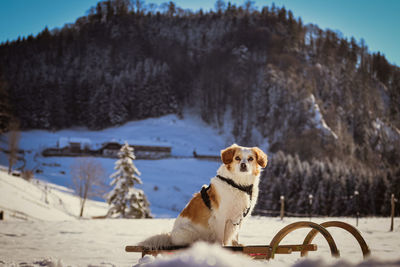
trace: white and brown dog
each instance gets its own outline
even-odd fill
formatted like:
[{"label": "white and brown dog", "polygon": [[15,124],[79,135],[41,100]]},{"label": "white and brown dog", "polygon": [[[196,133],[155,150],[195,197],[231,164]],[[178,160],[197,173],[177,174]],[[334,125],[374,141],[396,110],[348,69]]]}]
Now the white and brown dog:
[{"label": "white and brown dog", "polygon": [[200,240],[210,242],[216,242],[222,245],[238,245],[238,231],[247,215],[251,214],[257,200],[259,191],[258,187],[261,168],[265,168],[267,164],[267,155],[260,149],[256,147],[249,148],[239,146],[235,144],[221,151],[222,164],[218,170],[216,176],[211,179],[209,186],[203,186],[202,190],[194,195],[175,221],[172,232],[154,236],[142,241],[139,245],[151,248],[159,248],[173,246],[188,245]]}]

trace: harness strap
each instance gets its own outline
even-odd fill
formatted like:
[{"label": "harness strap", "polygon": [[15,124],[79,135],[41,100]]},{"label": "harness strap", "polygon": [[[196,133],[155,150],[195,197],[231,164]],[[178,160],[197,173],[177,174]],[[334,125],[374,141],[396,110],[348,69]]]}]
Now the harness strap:
[{"label": "harness strap", "polygon": [[[224,176],[217,175],[216,177],[227,183],[233,187],[244,192],[248,194],[250,199],[250,203],[252,199],[253,185],[244,186],[236,183],[231,179],[223,177]],[[246,217],[250,211],[251,203],[250,206],[250,207],[247,208],[246,211],[243,212],[243,217]]]},{"label": "harness strap", "polygon": [[[223,177],[224,176],[217,175],[218,178],[224,181],[233,187],[244,192],[249,195],[250,201],[251,203],[252,197],[252,193],[253,185],[245,186],[236,183],[231,179]],[[211,184],[207,186],[205,185],[203,186],[200,192],[202,199],[206,206],[211,210],[211,203],[209,195],[207,193],[211,186]],[[249,206],[243,213],[243,217],[247,216],[250,210]]]},{"label": "harness strap", "polygon": [[223,177],[224,176],[217,175],[216,177],[227,183],[233,187],[246,193],[250,196],[250,201],[252,197],[253,185],[244,186],[236,183],[231,179]]},{"label": "harness strap", "polygon": [[201,196],[203,201],[207,207],[211,210],[211,202],[209,196],[207,192],[210,189],[211,185],[211,184],[207,187],[205,184],[202,188],[200,194],[201,192]]},{"label": "harness strap", "polygon": [[243,213],[243,217],[246,217],[248,214],[250,210],[250,207],[248,207],[246,211]]}]

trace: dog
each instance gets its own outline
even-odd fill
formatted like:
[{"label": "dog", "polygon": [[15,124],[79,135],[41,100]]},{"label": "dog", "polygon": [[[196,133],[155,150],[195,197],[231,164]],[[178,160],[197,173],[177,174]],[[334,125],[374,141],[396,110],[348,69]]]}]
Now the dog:
[{"label": "dog", "polygon": [[266,167],[268,161],[267,156],[262,150],[257,147],[244,147],[233,144],[233,145],[221,151],[222,164],[217,171],[217,175],[212,178],[208,186],[204,185],[199,193],[195,193],[193,197],[175,220],[173,228],[171,232],[153,236],[137,244],[148,248],[159,249],[164,247],[179,246],[186,246],[198,241],[204,241],[214,243],[218,243],[224,246],[239,246],[238,236],[238,232],[243,222],[251,213],[256,203],[259,191],[258,187],[260,174],[261,170]]}]

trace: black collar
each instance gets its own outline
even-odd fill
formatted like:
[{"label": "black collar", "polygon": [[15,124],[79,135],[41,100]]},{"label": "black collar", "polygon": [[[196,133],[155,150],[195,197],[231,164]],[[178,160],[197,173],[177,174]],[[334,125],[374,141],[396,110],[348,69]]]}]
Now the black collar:
[{"label": "black collar", "polygon": [[216,177],[227,183],[233,187],[242,191],[246,193],[250,196],[250,201],[252,197],[253,185],[244,186],[236,183],[231,179],[223,177],[224,176],[217,175]]}]

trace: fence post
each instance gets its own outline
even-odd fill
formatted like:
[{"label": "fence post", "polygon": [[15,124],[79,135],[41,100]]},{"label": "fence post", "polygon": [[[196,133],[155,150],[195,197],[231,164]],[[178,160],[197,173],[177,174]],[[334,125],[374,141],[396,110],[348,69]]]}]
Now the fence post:
[{"label": "fence post", "polygon": [[391,222],[390,231],[393,231],[394,225],[394,220],[395,208],[395,204],[396,200],[394,194],[391,194]]},{"label": "fence post", "polygon": [[359,212],[359,206],[358,199],[359,193],[356,189],[356,191],[354,191],[354,199],[355,203],[356,215],[356,225],[358,228]]},{"label": "fence post", "polygon": [[4,218],[4,212],[2,211],[0,211],[0,220],[3,220]]},{"label": "fence post", "polygon": [[283,220],[284,214],[284,202],[285,198],[282,194],[280,197],[281,205],[280,216],[281,220]]},{"label": "fence post", "polygon": [[311,222],[312,214],[312,210],[313,196],[312,194],[309,194],[309,214],[310,220]]}]

